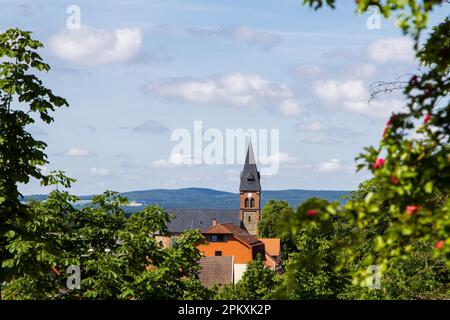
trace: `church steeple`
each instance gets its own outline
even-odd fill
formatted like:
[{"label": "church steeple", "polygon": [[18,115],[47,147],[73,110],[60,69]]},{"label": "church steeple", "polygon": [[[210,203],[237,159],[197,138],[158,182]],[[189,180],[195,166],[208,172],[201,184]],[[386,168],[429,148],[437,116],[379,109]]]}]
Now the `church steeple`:
[{"label": "church steeple", "polygon": [[260,201],[261,195],[260,174],[257,168],[252,144],[250,140],[243,170],[241,173],[240,190],[240,213],[241,227],[247,230],[251,235],[258,236],[258,224],[260,220]]},{"label": "church steeple", "polygon": [[250,142],[248,148],[245,162],[243,170],[241,173],[240,191],[261,191],[260,178],[260,174],[257,168],[253,148],[251,141]]}]

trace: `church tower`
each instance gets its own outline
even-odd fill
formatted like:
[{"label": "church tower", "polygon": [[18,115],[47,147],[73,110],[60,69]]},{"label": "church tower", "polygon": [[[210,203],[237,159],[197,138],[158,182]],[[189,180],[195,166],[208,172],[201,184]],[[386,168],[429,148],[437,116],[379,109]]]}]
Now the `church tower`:
[{"label": "church tower", "polygon": [[240,188],[240,215],[241,227],[247,230],[251,235],[258,236],[258,229],[257,227],[260,220],[260,199],[261,195],[260,174],[257,168],[256,163],[251,142],[248,147],[245,163],[243,170],[241,173]]}]

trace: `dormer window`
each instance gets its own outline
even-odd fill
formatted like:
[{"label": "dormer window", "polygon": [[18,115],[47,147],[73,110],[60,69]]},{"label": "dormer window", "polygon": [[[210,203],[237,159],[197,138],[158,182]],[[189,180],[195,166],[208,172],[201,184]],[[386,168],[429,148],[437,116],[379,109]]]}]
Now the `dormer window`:
[{"label": "dormer window", "polygon": [[225,240],[225,236],[222,234],[218,234],[220,235],[211,235],[210,238],[210,242],[224,242]]}]

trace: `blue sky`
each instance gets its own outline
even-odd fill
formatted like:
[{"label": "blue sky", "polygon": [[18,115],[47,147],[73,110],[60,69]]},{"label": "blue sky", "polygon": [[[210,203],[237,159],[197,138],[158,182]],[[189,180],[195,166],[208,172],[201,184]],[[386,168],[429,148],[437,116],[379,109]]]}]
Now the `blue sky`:
[{"label": "blue sky", "polygon": [[[381,20],[381,29],[369,30],[366,25],[369,14],[359,16],[355,14],[352,0],[339,2],[337,11],[327,9],[316,12],[302,6],[298,0],[259,1],[131,1],[0,1],[0,31],[13,26],[33,31],[34,37],[44,42],[45,47],[40,53],[52,67],[51,73],[42,76],[47,86],[70,102],[70,107],[55,112],[55,122],[49,126],[39,123],[29,129],[34,135],[48,143],[49,164],[44,170],[62,169],[78,180],[71,191],[77,194],[99,193],[106,189],[124,191],[157,188],[205,187],[237,192],[240,165],[174,165],[169,162],[174,143],[170,139],[172,131],[181,127],[192,131],[196,120],[203,121],[204,128],[231,129],[280,129],[280,171],[274,175],[262,178],[263,189],[352,189],[368,177],[367,173],[355,174],[354,157],[366,146],[376,144],[391,111],[402,107],[402,97],[398,94],[382,96],[367,104],[371,82],[388,81],[417,70],[418,66],[413,56],[410,39],[404,38],[392,21]],[[81,11],[81,30],[68,30],[65,23],[69,16],[66,11],[69,5],[77,5]],[[24,194],[47,192],[33,182],[20,188]],[[431,24],[435,24],[445,15],[444,8],[431,16]]]}]

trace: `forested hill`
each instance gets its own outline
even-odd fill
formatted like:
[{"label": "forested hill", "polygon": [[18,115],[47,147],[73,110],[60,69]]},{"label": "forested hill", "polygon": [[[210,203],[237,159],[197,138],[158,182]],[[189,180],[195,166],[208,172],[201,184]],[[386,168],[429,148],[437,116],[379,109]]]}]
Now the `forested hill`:
[{"label": "forested hill", "polygon": [[[203,188],[185,188],[183,189],[157,189],[138,191],[133,191],[121,193],[121,195],[128,197],[133,206],[136,207],[156,203],[167,209],[174,208],[220,209],[235,209],[239,207],[239,197],[237,193],[233,193]],[[342,201],[342,197],[351,191],[310,190],[303,190],[291,189],[289,190],[276,190],[272,191],[268,190],[262,192],[262,206],[271,199],[288,201],[291,206],[297,207],[298,204],[311,197],[318,197],[333,201],[335,200]],[[24,197],[24,202],[32,199],[39,200],[45,200],[46,195],[32,195]],[[81,203],[85,203],[93,196],[80,196],[80,200],[85,200]]]}]

